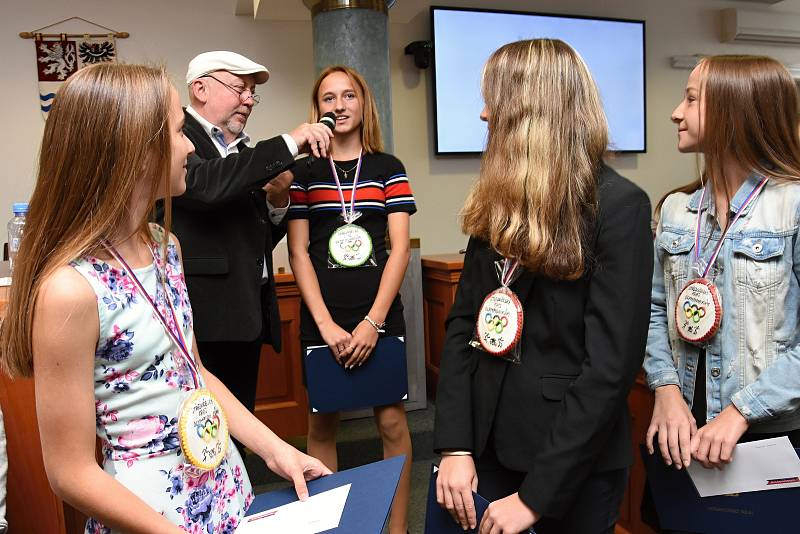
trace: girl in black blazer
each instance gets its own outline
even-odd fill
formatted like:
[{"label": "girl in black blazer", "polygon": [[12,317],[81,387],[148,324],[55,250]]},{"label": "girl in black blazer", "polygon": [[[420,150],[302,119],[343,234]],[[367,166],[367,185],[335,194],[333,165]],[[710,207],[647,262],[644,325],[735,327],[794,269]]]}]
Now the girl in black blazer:
[{"label": "girl in black blazer", "polygon": [[480,117],[488,123],[488,139],[479,177],[462,211],[462,228],[470,237],[455,303],[448,321],[436,406],[435,449],[443,455],[437,482],[437,499],[463,528],[477,526],[471,491],[476,490],[492,502],[480,525],[481,534],[516,533],[535,526],[537,533],[613,533],[632,458],[626,397],[642,362],[648,326],[652,262],[651,207],[646,193],[608,167],[601,161],[608,143],[607,127],[598,92],[584,61],[567,45],[559,40],[539,39],[506,44],[490,57],[483,74],[484,109]]}]

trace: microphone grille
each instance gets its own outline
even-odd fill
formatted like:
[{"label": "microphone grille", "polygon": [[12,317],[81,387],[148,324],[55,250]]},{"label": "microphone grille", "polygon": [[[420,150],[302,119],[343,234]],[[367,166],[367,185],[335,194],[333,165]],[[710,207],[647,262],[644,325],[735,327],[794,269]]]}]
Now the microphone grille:
[{"label": "microphone grille", "polygon": [[332,131],[335,130],[336,121],[336,117],[335,113],[331,112],[327,112],[320,118],[319,122],[329,127]]}]

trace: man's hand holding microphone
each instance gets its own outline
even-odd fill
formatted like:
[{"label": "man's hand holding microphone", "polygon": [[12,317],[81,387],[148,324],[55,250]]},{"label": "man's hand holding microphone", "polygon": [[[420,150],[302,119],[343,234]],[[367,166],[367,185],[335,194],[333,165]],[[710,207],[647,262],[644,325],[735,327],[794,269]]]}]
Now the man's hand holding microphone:
[{"label": "man's hand holding microphone", "polygon": [[[335,127],[336,117],[332,111],[322,115],[318,123],[303,123],[289,133],[297,145],[299,153],[309,153],[309,165],[313,158],[326,158]],[[286,170],[272,178],[263,188],[267,195],[268,200],[272,206],[281,207],[288,205],[288,192],[294,177],[292,170]]]}]

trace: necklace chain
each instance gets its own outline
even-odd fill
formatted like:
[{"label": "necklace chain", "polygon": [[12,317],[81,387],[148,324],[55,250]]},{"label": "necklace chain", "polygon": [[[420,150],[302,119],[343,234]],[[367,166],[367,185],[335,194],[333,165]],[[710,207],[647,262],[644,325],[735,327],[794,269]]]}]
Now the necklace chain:
[{"label": "necklace chain", "polygon": [[348,174],[353,171],[355,170],[358,165],[358,160],[355,165],[354,165],[349,169],[346,170],[344,169],[334,162],[334,166],[343,174],[345,179],[348,179]]}]

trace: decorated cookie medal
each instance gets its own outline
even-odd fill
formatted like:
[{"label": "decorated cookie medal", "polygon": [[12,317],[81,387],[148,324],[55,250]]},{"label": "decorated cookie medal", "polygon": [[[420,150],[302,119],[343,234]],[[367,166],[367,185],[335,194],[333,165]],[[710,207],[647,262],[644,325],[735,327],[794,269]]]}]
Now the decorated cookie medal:
[{"label": "decorated cookie medal", "polygon": [[366,264],[373,257],[373,245],[371,237],[366,229],[353,223],[360,215],[355,209],[355,200],[362,163],[362,154],[361,151],[355,169],[355,174],[351,191],[350,208],[348,212],[342,187],[338,177],[337,167],[332,156],[328,156],[332,175],[336,184],[342,211],[341,216],[345,224],[334,231],[329,240],[328,248],[330,260],[334,263],[329,263],[329,267],[359,267]]},{"label": "decorated cookie medal", "polygon": [[373,250],[372,240],[368,232],[362,227],[356,224],[348,223],[338,228],[334,231],[329,240],[329,253],[332,259],[338,264],[344,267],[357,267],[363,265],[371,257]]},{"label": "decorated cookie medal", "polygon": [[504,286],[493,291],[485,298],[478,315],[477,328],[477,336],[483,349],[487,352],[494,355],[504,355],[514,348],[520,339],[523,325],[523,311],[520,301],[514,292]]},{"label": "decorated cookie medal", "polygon": [[700,278],[688,281],[679,294],[676,305],[675,316],[677,331],[684,340],[694,343],[702,343],[712,338],[718,330],[721,322],[723,312],[719,293],[715,285],[706,279]]},{"label": "decorated cookie medal", "polygon": [[195,389],[184,402],[179,417],[178,426],[181,448],[187,459],[192,465],[204,470],[210,470],[216,468],[226,456],[229,433],[227,422],[222,409],[211,391],[205,388]]},{"label": "decorated cookie medal", "polygon": [[510,354],[517,345],[521,337],[523,326],[523,309],[520,301],[516,294],[508,287],[515,278],[515,274],[518,264],[517,260],[504,259],[501,268],[499,262],[495,263],[500,281],[501,287],[489,293],[485,298],[479,310],[476,323],[475,335],[472,344],[479,347],[490,354],[519,362],[518,355]]}]

